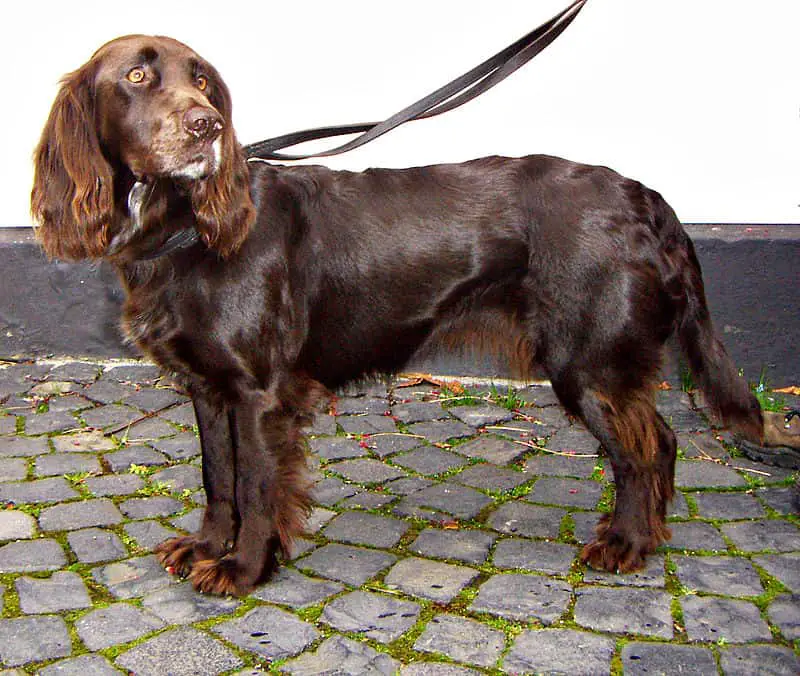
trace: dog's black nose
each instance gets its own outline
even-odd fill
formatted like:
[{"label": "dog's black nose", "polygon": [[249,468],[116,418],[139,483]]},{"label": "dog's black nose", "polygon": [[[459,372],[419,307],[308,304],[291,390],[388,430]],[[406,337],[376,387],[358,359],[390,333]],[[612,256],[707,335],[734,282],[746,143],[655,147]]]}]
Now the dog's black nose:
[{"label": "dog's black nose", "polygon": [[223,128],[223,120],[220,114],[216,111],[210,108],[202,106],[195,106],[186,111],[183,118],[183,125],[185,130],[193,136],[201,140],[214,140],[221,132]]}]

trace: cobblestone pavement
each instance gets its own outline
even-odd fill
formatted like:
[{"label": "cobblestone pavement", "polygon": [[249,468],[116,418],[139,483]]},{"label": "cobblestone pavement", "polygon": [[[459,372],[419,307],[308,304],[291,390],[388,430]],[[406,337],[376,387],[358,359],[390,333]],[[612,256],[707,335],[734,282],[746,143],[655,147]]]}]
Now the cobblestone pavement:
[{"label": "cobblestone pavement", "polygon": [[733,456],[684,392],[660,391],[659,407],[679,435],[678,494],[671,510],[672,539],[640,574],[619,576],[584,569],[576,557],[611,498],[611,483],[594,439],[562,413],[548,387],[531,387],[515,393],[470,389],[472,400],[424,383],[406,387],[373,383],[338,396],[334,415],[320,415],[310,435],[311,460],[320,475],[308,536],[274,580],[243,600],[199,595],[160,568],[150,550],[168,536],[198,528],[203,502],[199,449],[190,401],[159,381],[159,372],[149,363],[39,363],[5,365],[0,371],[0,559],[0,665],[11,673],[72,674],[199,674],[281,672],[300,674],[451,674],[556,672],[570,674],[795,674],[800,672],[800,522],[792,507],[791,474]]}]

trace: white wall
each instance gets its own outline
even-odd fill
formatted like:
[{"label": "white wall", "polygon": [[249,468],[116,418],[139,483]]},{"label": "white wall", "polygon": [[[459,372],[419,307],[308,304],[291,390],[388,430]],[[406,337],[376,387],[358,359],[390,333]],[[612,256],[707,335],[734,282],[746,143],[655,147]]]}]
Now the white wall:
[{"label": "white wall", "polygon": [[[542,152],[611,166],[663,192],[685,222],[800,223],[800,39],[800,1],[780,0],[590,0],[580,16],[551,47],[508,80],[466,107],[433,120],[409,124],[361,150],[325,162],[333,167],[399,166],[465,159],[491,153],[515,155]],[[569,0],[404,0],[389,7],[374,0],[295,0],[281,3],[253,0],[139,0],[135,3],[83,0],[54,2],[32,0],[4,10],[1,123],[4,150],[0,173],[0,225],[29,225],[28,202],[31,180],[31,153],[47,115],[60,76],[82,64],[100,44],[118,35],[139,32],[171,35],[187,43],[217,66],[233,91],[237,132],[243,143],[306,127],[382,119],[471,67],[558,12]]]}]

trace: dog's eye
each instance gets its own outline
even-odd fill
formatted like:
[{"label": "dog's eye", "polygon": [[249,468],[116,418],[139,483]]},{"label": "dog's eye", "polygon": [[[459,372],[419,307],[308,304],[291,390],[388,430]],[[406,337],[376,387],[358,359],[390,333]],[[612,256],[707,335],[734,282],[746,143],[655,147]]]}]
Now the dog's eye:
[{"label": "dog's eye", "polygon": [[208,86],[208,78],[204,75],[198,75],[195,80],[197,88],[201,91],[205,91]]},{"label": "dog's eye", "polygon": [[129,82],[136,84],[138,84],[144,81],[146,77],[146,73],[143,69],[139,67],[135,67],[129,71],[126,77]]}]

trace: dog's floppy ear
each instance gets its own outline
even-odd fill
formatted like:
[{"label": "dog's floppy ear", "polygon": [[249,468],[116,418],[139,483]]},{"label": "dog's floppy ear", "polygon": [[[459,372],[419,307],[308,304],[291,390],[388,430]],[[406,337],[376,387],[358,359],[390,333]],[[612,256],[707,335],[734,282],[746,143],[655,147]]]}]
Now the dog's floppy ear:
[{"label": "dog's floppy ear", "polygon": [[34,153],[35,175],[31,198],[31,209],[44,250],[49,257],[70,260],[101,257],[107,245],[108,230],[112,216],[114,203],[112,170],[101,151],[94,114],[94,68],[92,62],[64,78],[38,145]]},{"label": "dog's floppy ear", "polygon": [[221,138],[221,162],[216,172],[206,180],[193,182],[191,189],[192,206],[197,222],[197,228],[208,246],[216,251],[223,257],[227,257],[238,249],[245,239],[255,219],[256,212],[249,193],[249,174],[245,156],[236,138],[232,123],[232,103],[229,90],[213,66],[206,65],[213,88],[208,98],[224,119],[224,127]]}]

